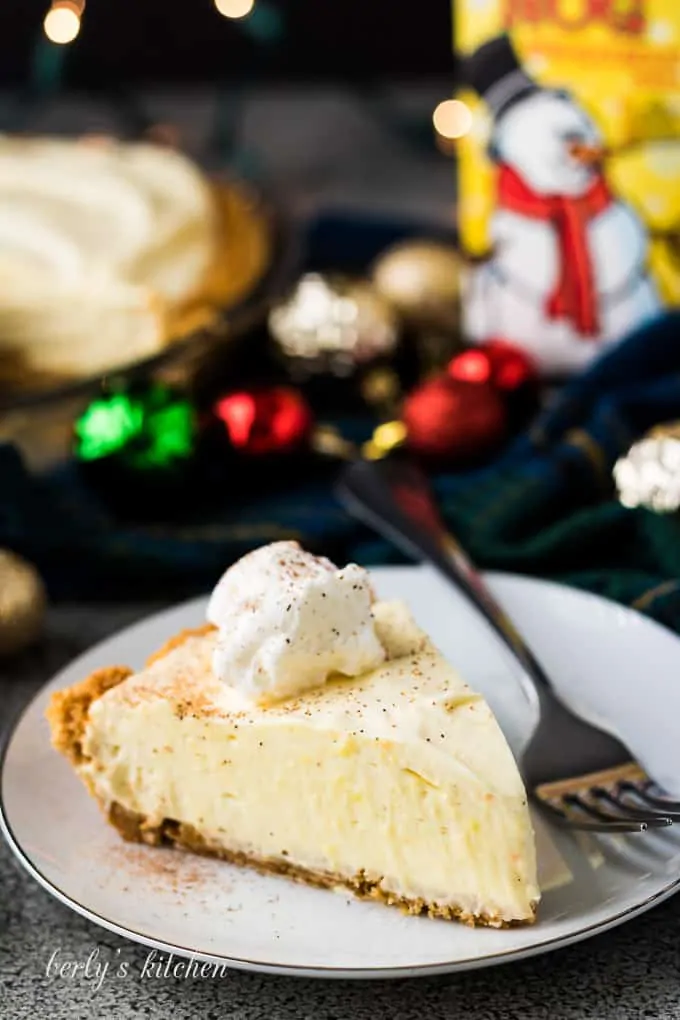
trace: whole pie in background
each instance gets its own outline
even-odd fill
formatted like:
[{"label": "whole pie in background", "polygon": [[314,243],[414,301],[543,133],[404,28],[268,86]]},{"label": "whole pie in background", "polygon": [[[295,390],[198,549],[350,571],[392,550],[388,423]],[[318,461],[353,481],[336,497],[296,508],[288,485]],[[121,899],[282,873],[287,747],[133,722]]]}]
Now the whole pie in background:
[{"label": "whole pie in background", "polygon": [[267,269],[270,255],[269,219],[244,183],[211,181],[190,159],[175,150],[146,143],[0,136],[0,387],[29,388],[37,379],[58,381],[88,377],[156,355],[175,340],[209,321],[218,309],[233,306],[245,298]]}]

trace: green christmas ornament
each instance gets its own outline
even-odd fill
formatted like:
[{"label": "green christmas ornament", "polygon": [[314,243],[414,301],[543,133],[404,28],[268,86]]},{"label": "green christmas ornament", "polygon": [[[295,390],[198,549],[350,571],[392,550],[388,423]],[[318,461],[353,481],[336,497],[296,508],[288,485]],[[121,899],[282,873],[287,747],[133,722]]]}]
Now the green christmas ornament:
[{"label": "green christmas ornament", "polygon": [[177,462],[190,459],[195,453],[197,430],[196,416],[191,403],[166,387],[155,384],[144,390],[117,392],[94,400],[75,423],[75,452],[78,459],[87,462],[115,457],[133,469],[141,471],[156,471],[174,467]]},{"label": "green christmas ornament", "polygon": [[153,384],[114,392],[100,396],[89,405],[74,424],[74,452],[83,478],[115,514],[126,518],[159,520],[184,513],[188,501],[197,502],[200,486],[198,417],[190,401],[166,386]]},{"label": "green christmas ornament", "polygon": [[178,460],[190,458],[194,453],[196,428],[194,410],[187,401],[177,401],[150,413],[145,424],[149,438],[148,446],[137,455],[131,454],[140,466],[156,467],[161,468]]},{"label": "green christmas ornament", "polygon": [[79,458],[86,461],[101,459],[125,448],[130,441],[141,434],[144,416],[143,409],[140,402],[124,394],[116,394],[110,397],[97,399],[89,406],[75,424],[76,444],[76,453]]}]

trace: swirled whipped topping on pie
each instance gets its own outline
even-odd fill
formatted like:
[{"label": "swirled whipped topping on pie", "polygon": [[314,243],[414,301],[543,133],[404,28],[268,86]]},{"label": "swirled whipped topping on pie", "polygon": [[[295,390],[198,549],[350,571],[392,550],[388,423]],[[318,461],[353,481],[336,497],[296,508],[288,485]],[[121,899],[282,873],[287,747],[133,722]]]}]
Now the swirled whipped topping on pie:
[{"label": "swirled whipped topping on pie", "polygon": [[132,357],[144,357],[160,349],[166,338],[165,311],[189,300],[200,288],[215,256],[215,213],[210,187],[197,167],[177,152],[147,144],[130,144],[107,141],[95,143],[47,138],[21,139],[0,135],[0,356],[17,352],[29,367],[58,372],[96,371]]}]

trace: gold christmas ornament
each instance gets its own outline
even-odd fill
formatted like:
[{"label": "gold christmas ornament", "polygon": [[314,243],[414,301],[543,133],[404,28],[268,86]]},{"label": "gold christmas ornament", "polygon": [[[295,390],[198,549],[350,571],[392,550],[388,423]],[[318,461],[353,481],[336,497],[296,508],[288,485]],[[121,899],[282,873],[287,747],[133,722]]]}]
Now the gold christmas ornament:
[{"label": "gold christmas ornament", "polygon": [[44,586],[35,568],[18,556],[6,550],[0,549],[0,655],[6,656],[19,652],[34,641],[42,628],[46,605],[46,598]]},{"label": "gold christmas ornament", "polygon": [[379,357],[392,354],[398,342],[398,324],[393,310],[368,282],[337,275],[328,276],[312,273],[303,276],[290,296],[271,311],[269,318],[270,332],[280,349],[304,376],[328,371],[337,376],[349,376],[361,365],[369,363]]},{"label": "gold christmas ornament", "polygon": [[403,242],[389,249],[376,260],[372,268],[371,277],[377,290],[408,323],[414,326],[458,332],[460,319],[459,302],[463,262],[461,255],[453,246],[433,241],[423,240]]},{"label": "gold christmas ornament", "polygon": [[616,462],[613,471],[614,481],[620,502],[626,507],[631,508],[642,506],[660,513],[676,512],[680,507],[680,421],[655,427],[640,440],[632,445],[628,452]]}]

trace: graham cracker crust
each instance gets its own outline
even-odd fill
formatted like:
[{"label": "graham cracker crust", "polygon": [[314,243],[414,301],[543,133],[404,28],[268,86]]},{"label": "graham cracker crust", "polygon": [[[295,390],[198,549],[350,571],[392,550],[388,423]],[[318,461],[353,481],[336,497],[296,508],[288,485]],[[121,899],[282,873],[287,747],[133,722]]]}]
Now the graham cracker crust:
[{"label": "graham cracker crust", "polygon": [[247,297],[263,279],[272,261],[274,242],[274,226],[272,212],[251,186],[240,180],[233,179],[227,182],[211,180],[210,185],[216,219],[216,226],[213,259],[199,287],[178,306],[169,309],[166,342],[165,346],[217,321],[220,310],[232,308]]},{"label": "graham cracker crust", "polygon": [[[128,666],[110,666],[96,671],[79,683],[53,694],[46,710],[46,717],[50,726],[52,745],[75,765],[80,765],[86,760],[82,750],[82,740],[90,706],[107,691],[121,683],[134,673]],[[215,628],[210,623],[197,628],[183,630],[168,640],[164,646],[147,659],[147,667],[161,659],[191,638],[205,635]]]},{"label": "graham cracker crust", "polygon": [[210,633],[216,629],[213,624],[207,623],[197,628],[185,629],[179,632],[171,638],[156,652],[149,656],[146,662],[146,667],[149,667],[166,656],[176,648],[180,646],[193,637],[201,637]]},{"label": "graham cracker crust", "polygon": [[63,690],[55,692],[51,697],[46,713],[46,717],[50,726],[52,745],[69,759],[76,766],[82,764],[86,759],[82,749],[82,739],[89,712],[90,705],[108,690],[118,685],[134,672],[129,668],[122,666],[114,666],[98,670],[81,682]]},{"label": "graham cracker crust", "polygon": [[324,889],[345,889],[358,898],[379,901],[385,905],[398,907],[404,913],[460,922],[472,927],[511,928],[533,923],[535,916],[527,921],[507,922],[494,915],[474,915],[459,908],[418,899],[398,896],[382,889],[379,879],[371,879],[362,871],[350,877],[335,873],[308,869],[279,858],[267,858],[231,849],[208,841],[190,825],[165,818],[160,824],[152,824],[143,816],[131,812],[115,802],[104,809],[108,821],[126,841],[154,846],[171,847],[192,853],[219,859],[234,865],[252,868],[264,874],[273,874]]},{"label": "graham cracker crust", "polygon": [[[345,889],[359,898],[378,901],[389,906],[395,906],[408,914],[461,922],[471,927],[511,928],[524,926],[535,922],[535,905],[533,916],[527,920],[509,922],[490,914],[475,915],[457,907],[416,898],[401,897],[382,888],[379,879],[371,879],[363,871],[351,876],[308,869],[279,858],[260,857],[208,841],[192,826],[166,817],[159,824],[130,811],[117,802],[104,804],[86,782],[108,821],[125,841],[152,846],[171,847],[188,852],[219,859],[231,864],[253,868],[264,874],[274,874],[323,889]],[[52,695],[46,714],[50,727],[53,746],[77,767],[87,760],[82,749],[82,740],[90,706],[98,698],[133,674],[133,670],[123,666],[113,666],[98,670],[79,683]],[[182,630],[147,660],[147,667],[158,661],[192,637],[200,637],[215,629],[210,623],[198,628]]]}]

